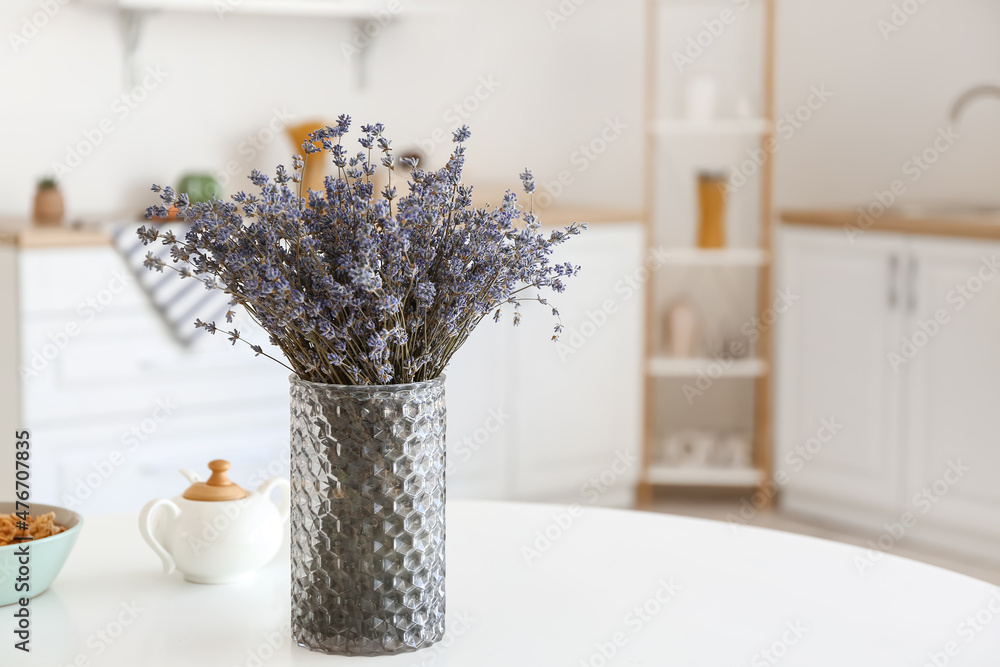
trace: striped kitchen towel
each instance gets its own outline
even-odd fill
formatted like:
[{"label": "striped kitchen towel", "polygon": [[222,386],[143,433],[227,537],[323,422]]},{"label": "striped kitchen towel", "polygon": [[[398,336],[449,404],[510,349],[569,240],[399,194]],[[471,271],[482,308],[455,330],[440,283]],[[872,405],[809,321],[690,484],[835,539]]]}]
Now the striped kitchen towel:
[{"label": "striped kitchen towel", "polygon": [[[113,235],[115,246],[150,304],[174,340],[183,347],[190,347],[202,333],[194,327],[193,322],[197,319],[223,322],[229,307],[229,296],[218,290],[208,290],[202,282],[192,279],[182,279],[173,270],[165,269],[162,273],[144,268],[143,263],[148,251],[170,264],[169,248],[158,243],[145,246],[136,236],[135,227],[127,225],[116,229]],[[186,225],[178,223],[156,225],[162,231],[172,230],[179,238],[186,232]]]}]

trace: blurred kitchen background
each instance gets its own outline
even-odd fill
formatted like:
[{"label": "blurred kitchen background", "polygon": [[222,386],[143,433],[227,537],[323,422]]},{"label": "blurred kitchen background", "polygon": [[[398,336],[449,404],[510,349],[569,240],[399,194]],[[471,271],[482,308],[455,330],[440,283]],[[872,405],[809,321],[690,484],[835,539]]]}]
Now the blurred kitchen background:
[{"label": "blurred kitchen background", "polygon": [[[180,468],[202,469],[209,458],[233,461],[232,478],[246,487],[288,472],[287,378],[283,368],[193,329],[194,318],[219,319],[226,302],[144,270],[134,234],[155,183],[229,195],[247,187],[249,171],[289,163],[303,132],[347,112],[359,123],[383,121],[398,153],[418,154],[424,167],[443,164],[457,126],[471,126],[466,175],[482,202],[494,202],[527,165],[535,173],[543,225],[590,224],[561,254],[584,268],[557,300],[567,330],[559,344],[550,343],[548,313],[526,309],[522,327],[485,323],[448,371],[449,496],[646,508],[797,531],[870,546],[873,564],[882,552],[911,556],[1000,582],[1000,382],[1000,263],[1000,87],[1000,5],[992,1],[818,0],[511,0],[501,3],[441,0],[7,0],[0,7],[0,231],[0,413],[7,441],[0,444],[0,499],[13,496],[13,431],[31,429],[34,498],[91,514],[137,511],[147,499],[181,492]],[[245,321],[237,328],[265,343]]]}]

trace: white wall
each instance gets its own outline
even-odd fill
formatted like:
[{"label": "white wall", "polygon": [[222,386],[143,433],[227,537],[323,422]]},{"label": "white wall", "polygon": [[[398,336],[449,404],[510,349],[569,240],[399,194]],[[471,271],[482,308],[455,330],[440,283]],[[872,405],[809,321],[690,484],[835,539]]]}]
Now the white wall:
[{"label": "white wall", "polygon": [[[552,28],[545,11],[557,9],[557,0],[486,3],[458,0],[459,12],[429,17],[403,15],[389,23],[371,50],[370,85],[361,91],[340,47],[351,38],[351,24],[342,21],[205,14],[160,14],[149,19],[137,58],[138,70],[159,66],[168,76],[122,121],[111,107],[122,91],[122,41],[115,16],[72,2],[60,10],[31,40],[15,49],[8,35],[22,31],[24,19],[39,11],[43,0],[5,0],[0,5],[0,146],[0,217],[27,215],[35,179],[47,172],[104,117],[115,118],[115,130],[63,181],[70,215],[140,210],[150,203],[149,183],[175,183],[182,172],[194,169],[213,171],[236,159],[244,172],[290,161],[291,144],[279,139],[249,160],[239,152],[242,140],[266,127],[276,109],[286,109],[301,121],[350,113],[357,123],[383,121],[398,149],[458,124],[444,114],[475,92],[481,76],[501,84],[467,118],[474,134],[469,150],[467,181],[518,186],[517,174],[527,165],[544,181],[569,168],[574,178],[559,203],[638,207],[641,201],[642,1],[586,2]],[[629,127],[594,163],[574,162],[574,151],[600,135],[606,120],[618,117]],[[440,162],[447,155],[450,140],[433,155]],[[400,0],[405,8],[418,0]]]},{"label": "white wall", "polygon": [[[780,113],[790,112],[806,100],[811,86],[825,84],[835,96],[783,144],[775,162],[776,203],[778,207],[851,207],[872,201],[874,190],[885,190],[894,179],[901,178],[908,187],[903,199],[912,203],[935,201],[972,201],[1000,204],[1000,100],[983,100],[972,105],[955,129],[962,138],[914,183],[903,172],[903,164],[932,144],[937,128],[947,123],[948,110],[959,93],[971,85],[1000,81],[1000,3],[990,0],[844,0],[833,2],[817,0],[779,0],[777,87],[777,108]],[[885,40],[877,22],[891,17],[893,5],[917,5],[921,8]]]},{"label": "white wall", "polygon": [[[33,183],[105,116],[116,118],[115,131],[63,181],[71,215],[140,209],[149,203],[149,182],[176,182],[182,172],[194,169],[216,170],[235,159],[244,173],[286,160],[292,147],[282,138],[248,160],[239,144],[266,126],[276,109],[286,109],[301,120],[349,112],[359,121],[383,120],[400,148],[455,125],[447,110],[475,92],[481,75],[501,84],[467,119],[475,134],[468,166],[470,181],[516,185],[516,174],[528,164],[544,182],[567,168],[575,179],[559,202],[634,207],[641,203],[642,1],[585,1],[553,30],[545,13],[561,6],[554,0],[486,3],[458,0],[459,12],[433,17],[405,16],[390,22],[371,52],[369,87],[360,90],[340,48],[351,35],[351,25],[340,21],[180,14],[158,15],[149,21],[137,60],[139,69],[159,65],[168,77],[129,116],[119,122],[111,107],[122,90],[122,47],[118,22],[111,14],[70,3],[16,51],[9,40],[41,6],[41,0],[5,0],[0,6],[0,147],[0,217],[27,215]],[[992,0],[927,1],[898,31],[885,40],[876,22],[890,18],[895,0],[779,0],[777,110],[789,113],[805,101],[812,85],[826,85],[835,96],[783,144],[775,162],[777,206],[856,206],[900,176],[904,162],[930,144],[957,92],[972,84],[1000,80],[1000,5]],[[908,182],[907,200],[962,199],[1000,203],[995,174],[1000,166],[1000,102],[985,101],[972,106],[958,129],[963,138],[916,183]],[[629,129],[583,172],[573,152],[599,134],[606,119],[620,116]],[[448,145],[442,145],[433,157],[443,159]]]}]

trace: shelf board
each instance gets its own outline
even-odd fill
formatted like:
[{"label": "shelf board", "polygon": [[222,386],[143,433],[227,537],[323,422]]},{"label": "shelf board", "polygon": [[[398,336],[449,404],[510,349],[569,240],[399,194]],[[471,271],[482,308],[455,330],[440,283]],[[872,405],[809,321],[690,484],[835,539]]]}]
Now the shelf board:
[{"label": "shelf board", "polygon": [[770,124],[765,118],[741,118],[717,119],[701,121],[678,118],[663,118],[653,121],[653,131],[659,135],[666,136],[688,135],[695,136],[730,135],[735,136],[748,136],[765,134],[770,129]]},{"label": "shelf board", "polygon": [[[153,11],[202,12],[216,13],[221,10],[235,14],[346,18],[370,18],[377,10],[384,10],[384,3],[376,0],[244,0],[220,3],[219,0],[112,0],[102,3],[126,10]],[[415,7],[407,7],[406,13],[427,11],[431,8]]]},{"label": "shelf board", "polygon": [[661,377],[696,377],[704,373],[710,377],[739,378],[752,378],[767,375],[768,365],[763,359],[723,359],[701,358],[682,358],[658,356],[649,359],[647,363],[647,373],[652,376]]},{"label": "shelf board", "polygon": [[[713,6],[731,7],[733,3],[733,0],[657,0],[660,5],[696,6]],[[751,0],[751,3],[756,4],[762,4],[755,0]]]},{"label": "shelf board", "polygon": [[754,487],[760,484],[763,478],[760,470],[753,468],[715,468],[677,467],[660,464],[652,464],[647,472],[647,478],[650,483],[660,485],[683,486],[700,486],[737,487],[741,488]]},{"label": "shelf board", "polygon": [[732,248],[712,249],[690,248],[675,248],[667,251],[668,257],[666,261],[667,265],[690,266],[726,266],[759,267],[768,263],[770,254],[759,248]]}]

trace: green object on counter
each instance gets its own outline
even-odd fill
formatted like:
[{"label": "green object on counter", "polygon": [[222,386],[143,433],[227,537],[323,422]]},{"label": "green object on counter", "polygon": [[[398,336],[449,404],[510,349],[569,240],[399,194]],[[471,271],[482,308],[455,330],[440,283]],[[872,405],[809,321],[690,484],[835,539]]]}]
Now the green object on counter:
[{"label": "green object on counter", "polygon": [[214,198],[221,198],[222,194],[222,188],[213,176],[206,174],[199,174],[193,173],[184,175],[179,184],[178,189],[178,193],[187,193],[190,203],[202,203],[211,201]]}]

